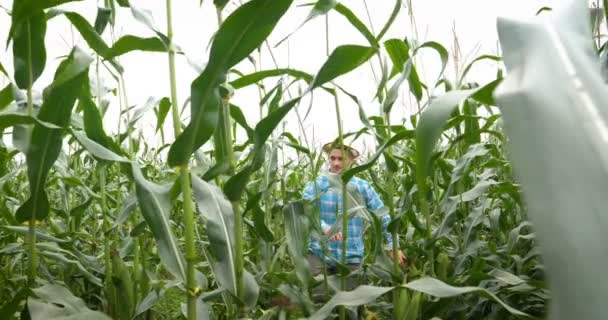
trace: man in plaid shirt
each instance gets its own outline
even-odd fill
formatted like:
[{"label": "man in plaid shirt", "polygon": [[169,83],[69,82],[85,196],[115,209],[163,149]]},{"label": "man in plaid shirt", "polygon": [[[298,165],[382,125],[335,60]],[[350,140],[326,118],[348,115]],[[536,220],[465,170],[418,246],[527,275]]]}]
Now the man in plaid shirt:
[{"label": "man in plaid shirt", "polygon": [[[311,201],[318,199],[315,203],[320,209],[320,215],[322,230],[325,235],[329,234],[334,224],[338,227],[342,226],[341,214],[342,210],[342,194],[339,176],[352,162],[360,153],[350,146],[328,143],[322,148],[328,155],[329,170],[331,174],[319,176],[315,183],[309,182],[303,191],[303,199]],[[349,182],[347,187],[350,198],[354,203],[363,206],[368,210],[379,215],[381,219],[385,239],[392,249],[392,238],[386,229],[391,219],[383,203],[369,182],[354,176]],[[320,241],[314,238],[310,241],[308,260],[313,276],[322,272],[323,264],[321,259],[325,258],[330,273],[336,273],[334,261],[342,262],[342,243],[343,239],[342,232],[338,231],[333,233],[327,244],[328,256],[324,256]],[[363,259],[364,251],[363,233],[364,229],[364,218],[356,214],[350,216],[348,223],[346,259],[348,267],[352,270],[358,269]],[[405,264],[405,257],[399,249],[397,254],[400,265]],[[352,211],[358,209],[351,207],[347,211]],[[389,255],[392,259],[393,253],[391,248]]]}]

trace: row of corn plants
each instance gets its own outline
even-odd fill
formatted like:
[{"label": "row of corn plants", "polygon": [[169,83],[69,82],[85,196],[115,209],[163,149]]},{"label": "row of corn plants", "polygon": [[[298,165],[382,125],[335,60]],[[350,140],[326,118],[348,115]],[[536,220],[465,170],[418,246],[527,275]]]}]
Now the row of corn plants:
[{"label": "row of corn plants", "polygon": [[[572,278],[558,249],[585,246],[587,238],[564,231],[562,239],[551,239],[551,225],[561,231],[568,222],[566,195],[535,190],[552,190],[534,170],[550,175],[552,167],[543,168],[534,148],[555,137],[516,120],[525,118],[525,111],[507,111],[505,120],[497,107],[542,104],[548,96],[526,100],[528,87],[511,77],[526,75],[525,62],[516,40],[526,32],[515,22],[503,22],[499,29],[509,75],[503,82],[503,68],[498,66],[495,80],[481,85],[469,80],[468,73],[482,60],[501,62],[500,56],[482,55],[464,64],[454,79],[444,73],[450,59],[448,49],[436,42],[384,38],[399,13],[406,4],[399,0],[377,34],[342,2],[320,0],[303,9],[311,11],[306,21],[331,14],[345,18],[368,41],[367,45],[340,45],[329,51],[320,69],[311,72],[280,66],[263,71],[256,63],[254,73],[239,72],[240,62],[270,48],[266,40],[286,13],[298,9],[293,0],[251,0],[226,10],[229,1],[215,1],[219,25],[208,50],[207,63],[191,83],[190,97],[178,97],[175,62],[183,53],[173,39],[173,2],[165,0],[166,29],[155,25],[152,14],[123,0],[102,0],[94,22],[61,7],[70,0],[49,1],[23,0],[12,2],[9,42],[14,61],[0,61],[5,84],[0,94],[0,319],[124,319],[347,318],[355,315],[369,319],[501,319],[546,317],[555,291],[549,291],[545,273],[557,275],[550,284],[558,291],[556,314],[575,316],[565,305],[596,301],[606,287]],[[338,128],[342,128],[340,101],[348,100],[359,107],[360,129],[341,133],[339,138],[349,142],[369,137],[378,147],[340,177],[345,184],[354,174],[371,182],[389,210],[394,248],[404,250],[409,261],[404,268],[386,255],[379,218],[367,212],[366,255],[358,279],[360,286],[352,291],[340,291],[340,281],[350,270],[338,262],[339,275],[312,279],[305,258],[310,235],[322,234],[314,208],[300,198],[304,185],[322,173],[324,158],[307,133],[281,125],[288,114],[297,112],[301,102],[313,93],[334,96]],[[170,78],[168,95],[131,107],[119,57],[132,51],[166,55]],[[605,45],[592,48],[587,6],[574,5],[555,21],[584,21],[572,27],[578,37],[549,43],[531,41],[530,52],[543,65],[541,50],[555,46],[567,62],[584,42],[588,60],[573,65],[600,79],[600,69],[587,68],[592,58],[605,57]],[[45,45],[47,21],[66,18],[87,46],[72,48],[62,60],[39,100],[34,98],[33,86],[47,65]],[[356,94],[338,85],[340,76],[370,64],[379,77],[374,102],[378,111],[370,115]],[[109,42],[106,35],[114,28],[117,11],[126,10],[156,34],[152,38],[128,34]],[[259,91],[260,120],[254,125],[230,99],[251,85]],[[417,67],[423,52],[435,52],[442,67],[440,73],[427,80]],[[405,119],[391,117],[405,93],[419,111]],[[155,112],[158,144],[143,133],[143,114]],[[320,284],[334,289],[326,301],[312,301],[311,289]],[[106,112],[118,107],[121,118],[109,134]],[[176,139],[165,139],[163,125],[170,113]],[[535,229],[528,219],[528,200],[533,221],[540,224],[543,260]],[[581,261],[592,248],[577,255],[572,265],[584,274]],[[569,288],[577,287],[586,299],[574,297]],[[104,90],[108,74],[116,91]],[[602,262],[589,269],[591,277],[603,266]],[[551,221],[546,208],[560,212]],[[524,181],[524,196],[514,175]],[[509,157],[515,154],[515,173]],[[504,120],[513,144],[502,127]],[[554,199],[550,207],[541,204]]]}]

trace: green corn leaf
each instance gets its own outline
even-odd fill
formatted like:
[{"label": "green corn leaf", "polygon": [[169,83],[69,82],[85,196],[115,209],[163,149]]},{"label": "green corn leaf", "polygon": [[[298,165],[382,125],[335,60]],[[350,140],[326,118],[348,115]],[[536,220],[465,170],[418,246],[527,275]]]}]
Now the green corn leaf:
[{"label": "green corn leaf", "polygon": [[[61,151],[62,146],[63,130],[51,129],[37,123],[33,129],[27,150],[26,159],[28,170],[28,178],[30,182],[30,198],[17,210],[16,217],[18,221],[23,222],[33,217],[38,220],[42,220],[48,215],[49,209],[48,199],[44,187],[48,173]],[[61,63],[57,70],[53,83],[46,89],[47,94],[38,114],[40,120],[62,127],[68,126],[73,106],[78,95],[88,78],[88,68],[93,59],[76,47],[70,54],[68,58]]]},{"label": "green corn leaf", "polygon": [[341,291],[337,293],[321,308],[308,319],[313,320],[320,320],[328,318],[335,307],[340,305],[347,306],[355,306],[364,305],[372,302],[384,294],[389,292],[395,288],[391,287],[382,287],[363,285],[351,291]]},{"label": "green corn leaf", "polygon": [[75,130],[71,130],[71,133],[82,146],[96,158],[107,161],[129,163],[127,162],[131,162],[126,158],[113,152],[102,145],[88,138],[83,132]]},{"label": "green corn leaf", "polygon": [[163,97],[160,101],[158,105],[157,122],[155,131],[157,132],[161,129],[163,125],[167,115],[170,111],[171,103],[170,99],[166,97]]},{"label": "green corn leaf", "polygon": [[588,3],[579,1],[567,1],[561,8],[544,17],[526,21],[498,20],[498,32],[508,74],[495,95],[504,117],[505,130],[509,138],[509,154],[513,162],[513,170],[521,184],[529,216],[539,243],[551,293],[552,307],[547,318],[566,319],[580,318],[588,319],[603,318],[605,313],[605,301],[601,297],[608,295],[608,280],[604,276],[608,263],[606,248],[600,240],[606,233],[608,222],[604,209],[608,204],[605,191],[608,187],[606,138],[608,115],[604,98],[608,93],[597,66],[597,53],[593,45]]},{"label": "green corn leaf", "polygon": [[104,320],[108,320],[111,318],[98,311],[93,311],[88,308],[83,300],[75,296],[67,289],[61,286],[49,284],[32,290],[38,298],[30,297],[27,302],[28,311],[32,320],[41,320],[46,319],[50,320],[73,319]]},{"label": "green corn leaf", "polygon": [[113,11],[112,9],[102,7],[98,7],[97,14],[94,24],[94,28],[97,33],[101,35],[110,21],[112,17]]},{"label": "green corn leaf", "polygon": [[354,27],[362,34],[372,47],[379,48],[379,44],[378,42],[372,33],[358,17],[348,8],[342,4],[339,3],[335,6],[335,10],[347,19],[351,24]]},{"label": "green corn leaf", "polygon": [[441,298],[447,298],[461,295],[474,292],[477,292],[482,295],[495,301],[501,305],[512,314],[518,316],[528,318],[533,318],[526,313],[516,309],[508,305],[500,299],[494,294],[487,290],[479,287],[456,287],[448,285],[437,279],[428,277],[427,277],[412,281],[404,285],[404,287],[417,291]]},{"label": "green corn leaf", "polygon": [[249,140],[253,142],[254,136],[254,131],[248,124],[244,115],[242,111],[238,106],[231,104],[230,105],[230,115],[235,122],[237,123],[246,130],[247,135]]},{"label": "green corn leaf", "polygon": [[[214,262],[212,267],[219,283],[235,297],[237,292],[236,285],[236,260],[234,228],[234,213],[231,204],[219,188],[193,175],[192,180],[193,191],[195,199],[201,213],[205,216],[207,225],[207,230],[210,243],[210,247]],[[259,290],[259,286],[251,274],[243,269],[243,281],[245,296],[245,304],[250,307],[254,306],[257,301]]]},{"label": "green corn leaf", "polygon": [[377,50],[377,49],[370,47],[355,45],[343,45],[334,49],[315,77],[311,85],[311,90],[333,80],[339,76],[349,72],[369,60]]},{"label": "green corn leaf", "polygon": [[215,264],[213,268],[220,285],[236,297],[237,293],[236,284],[236,260],[234,228],[234,214],[231,203],[227,200],[219,188],[193,175],[192,180],[193,191],[194,197],[201,213],[205,217],[210,245],[210,250],[214,257]]},{"label": "green corn leaf", "polygon": [[284,75],[288,75],[297,79],[301,79],[308,83],[312,82],[313,76],[305,72],[293,69],[274,69],[270,70],[265,70],[246,75],[243,76],[230,82],[230,85],[235,89],[239,89],[256,83],[266,78],[280,76]]},{"label": "green corn leaf", "polygon": [[[16,85],[21,89],[26,89],[35,82],[42,73],[46,63],[46,50],[44,41],[46,32],[46,25],[47,21],[44,12],[40,10],[29,14],[26,18],[19,19],[18,15],[14,15],[9,38],[13,38],[13,57],[14,77]],[[20,1],[13,1],[13,12],[18,11]],[[34,1],[28,1],[29,4]]]},{"label": "green corn leaf", "polygon": [[276,24],[290,6],[293,0],[253,0],[242,5],[229,16],[220,27],[215,37],[212,45],[208,64],[200,76],[191,83],[191,120],[187,127],[170,148],[168,160],[170,166],[182,165],[187,163],[191,155],[211,137],[216,127],[220,105],[219,86],[225,81],[228,70],[247,56],[265,40],[274,28]]},{"label": "green corn leaf", "polygon": [[8,84],[5,88],[0,91],[0,112],[5,108],[12,102],[14,101],[12,84]]},{"label": "green corn leaf", "polygon": [[140,209],[144,218],[148,224],[152,233],[154,236],[161,260],[168,270],[179,280],[185,281],[186,277],[186,264],[178,245],[176,237],[173,233],[170,218],[171,201],[170,196],[171,185],[160,186],[145,179],[138,165],[134,162],[132,166],[136,187],[136,193]]},{"label": "green corn leaf", "polygon": [[83,109],[83,120],[85,133],[89,139],[119,155],[125,155],[125,152],[119,147],[117,143],[106,134],[104,130],[102,116],[100,111],[91,98],[87,90],[83,90],[83,92],[79,98],[80,107]]},{"label": "green corn leaf", "polygon": [[[409,51],[409,47],[407,43],[399,39],[391,39],[384,42],[385,48],[393,64],[393,69],[390,74],[389,79],[399,73],[404,71],[405,64],[410,58]],[[418,101],[420,101],[422,97],[422,85],[420,80],[416,68],[412,63],[410,67],[411,69],[408,77],[409,91],[415,96]]]},{"label": "green corn leaf", "polygon": [[283,209],[284,220],[286,239],[290,256],[296,269],[296,273],[302,285],[307,289],[309,285],[309,280],[311,277],[310,267],[307,259],[305,258],[307,254],[308,244],[310,236],[310,224],[309,219],[306,215],[303,201],[295,201],[287,204]]},{"label": "green corn leaf", "polygon": [[57,10],[49,11],[49,19],[59,15],[64,15],[79,32],[90,48],[94,50],[97,54],[106,59],[109,60],[132,51],[167,52],[167,46],[163,43],[161,39],[155,37],[151,38],[143,38],[131,35],[126,35],[121,37],[114,43],[112,47],[108,46],[95,29],[86,19],[77,13]]},{"label": "green corn leaf", "polygon": [[395,5],[393,9],[389,18],[381,30],[377,37],[378,41],[384,36],[391,26],[392,25],[401,9],[402,4],[402,0],[396,0]]}]

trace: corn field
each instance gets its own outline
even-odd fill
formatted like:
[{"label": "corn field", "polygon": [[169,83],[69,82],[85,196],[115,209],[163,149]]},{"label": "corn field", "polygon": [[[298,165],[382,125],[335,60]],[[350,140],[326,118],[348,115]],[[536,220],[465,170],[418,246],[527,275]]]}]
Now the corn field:
[{"label": "corn field", "polygon": [[[569,1],[560,8],[540,8],[536,16],[525,21],[497,20],[500,51],[462,59],[449,44],[419,40],[394,23],[399,16],[413,18],[412,1],[395,0],[391,14],[373,26],[368,12],[350,10],[354,3],[320,0],[309,3],[290,0],[200,1],[200,8],[214,6],[217,21],[204,22],[214,33],[199,40],[205,52],[187,52],[175,41],[174,28],[184,22],[171,14],[181,1],[166,0],[163,12],[150,12],[127,0],[98,0],[95,20],[69,8],[71,4],[93,0],[12,0],[0,13],[7,26],[9,59],[0,62],[0,319],[445,319],[604,319],[604,301],[608,294],[608,253],[602,240],[608,228],[606,191],[608,187],[608,111],[606,107],[608,63],[604,30],[606,2]],[[392,218],[385,230],[378,216],[363,209],[365,254],[360,269],[353,271],[337,260],[335,274],[312,275],[307,257],[310,238],[329,241],[319,222],[314,202],[303,199],[305,185],[326,174],[326,157],[314,135],[304,125],[311,110],[321,110],[336,119],[337,141],[367,147],[357,163],[339,175],[342,188],[355,176],[370,182]],[[299,70],[274,59],[273,52],[283,52],[291,38],[313,21],[325,25],[325,33],[309,41],[326,50],[316,70]],[[168,86],[144,101],[132,101],[127,89],[147,84],[124,81],[131,65],[120,62],[133,52],[163,57],[164,65],[149,66],[147,81],[154,81],[156,69],[168,70]],[[55,20],[70,24],[74,40],[60,57],[47,55],[49,31]],[[330,45],[331,19],[341,19],[363,42]],[[364,69],[374,72],[373,86],[352,90],[341,85],[341,78]],[[480,83],[470,75],[484,62],[494,65],[492,80]],[[295,11],[306,13],[295,29],[279,30],[288,15]],[[138,23],[151,37],[117,28],[121,18]],[[197,74],[183,82],[175,61],[188,61]],[[437,74],[428,77],[422,65],[439,65]],[[273,69],[260,61],[262,56],[273,56]],[[405,252],[405,266],[389,250]],[[165,14],[166,27],[155,24],[157,14]],[[357,287],[346,290],[346,278],[356,279]],[[390,233],[392,247],[386,248],[383,231]],[[312,296],[318,288],[326,289],[321,300]],[[55,75],[43,84],[43,71]],[[365,2],[365,9],[374,10],[374,1]],[[249,117],[253,108],[259,117]]]}]

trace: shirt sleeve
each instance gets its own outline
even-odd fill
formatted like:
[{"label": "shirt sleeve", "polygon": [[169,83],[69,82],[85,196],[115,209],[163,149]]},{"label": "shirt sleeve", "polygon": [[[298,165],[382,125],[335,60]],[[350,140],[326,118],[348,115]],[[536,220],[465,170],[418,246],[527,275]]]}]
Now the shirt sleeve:
[{"label": "shirt sleeve", "polygon": [[380,210],[384,208],[384,204],[377,193],[374,189],[369,183],[364,183],[364,196],[365,194],[367,208],[375,214],[378,215],[382,223],[383,233],[389,247],[392,248],[393,241],[392,240],[392,235],[387,231],[388,226],[391,221],[391,218],[386,209]]}]

